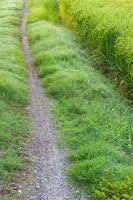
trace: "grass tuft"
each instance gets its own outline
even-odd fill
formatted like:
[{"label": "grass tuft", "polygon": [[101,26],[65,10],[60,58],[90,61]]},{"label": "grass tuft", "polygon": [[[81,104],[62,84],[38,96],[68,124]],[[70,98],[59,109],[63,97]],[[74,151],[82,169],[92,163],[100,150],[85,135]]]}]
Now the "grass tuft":
[{"label": "grass tuft", "polygon": [[43,19],[50,21],[54,23],[57,23],[58,21],[58,5],[57,1],[59,0],[31,0],[29,2],[29,13],[28,20],[30,23],[40,20],[45,20]]}]

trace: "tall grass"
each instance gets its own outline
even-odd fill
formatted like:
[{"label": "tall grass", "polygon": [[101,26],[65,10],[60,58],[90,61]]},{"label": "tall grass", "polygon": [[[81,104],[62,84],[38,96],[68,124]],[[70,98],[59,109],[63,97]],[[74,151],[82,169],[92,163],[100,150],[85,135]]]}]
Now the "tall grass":
[{"label": "tall grass", "polygon": [[22,0],[1,0],[0,3],[0,186],[0,198],[4,199],[4,197],[1,198],[3,181],[5,181],[8,190],[8,184],[15,180],[16,174],[18,171],[24,168],[24,163],[22,153],[23,148],[25,148],[29,128],[28,121],[23,109],[27,102],[28,90],[27,85],[25,65],[22,50],[20,39],[20,33],[19,29],[23,5]]},{"label": "tall grass", "polygon": [[88,46],[92,46],[97,49],[105,57],[109,64],[108,65],[112,71],[116,73],[115,77],[120,78],[122,84],[124,81],[128,86],[128,88],[131,93],[133,92],[133,30],[133,14],[132,9],[133,5],[133,1],[129,0],[125,1],[117,0],[113,0],[109,1],[103,0],[60,0],[60,10],[61,16],[65,23],[70,27],[78,32]]},{"label": "tall grass", "polygon": [[76,185],[86,192],[88,196],[88,199],[108,199],[112,200],[121,199],[129,199],[133,198],[132,187],[133,168],[131,159],[132,155],[132,135],[133,131],[132,122],[133,118],[132,109],[129,105],[127,100],[120,95],[115,86],[92,67],[91,60],[86,60],[84,51],[76,41],[76,38],[66,29],[57,27],[45,21],[36,19],[36,22],[28,24],[29,36],[32,50],[33,58],[35,64],[39,75],[42,79],[42,83],[46,90],[48,95],[56,99],[56,103],[54,110],[59,127],[61,141],[68,150],[68,157],[71,162],[70,168],[67,173],[71,183]]}]

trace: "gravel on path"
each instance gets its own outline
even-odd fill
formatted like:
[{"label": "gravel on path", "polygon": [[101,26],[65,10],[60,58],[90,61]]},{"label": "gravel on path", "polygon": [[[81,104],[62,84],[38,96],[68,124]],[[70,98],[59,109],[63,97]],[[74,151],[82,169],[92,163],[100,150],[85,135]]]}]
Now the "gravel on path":
[{"label": "gravel on path", "polygon": [[[66,164],[65,155],[64,151],[58,147],[57,144],[56,128],[54,120],[51,115],[49,109],[51,106],[51,102],[45,95],[44,90],[41,85],[38,77],[34,68],[32,58],[30,47],[28,40],[26,27],[26,23],[28,12],[27,5],[28,7],[28,1],[24,0],[24,9],[21,28],[21,35],[24,53],[29,73],[30,95],[31,100],[31,104],[28,109],[33,123],[33,136],[32,143],[30,149],[30,154],[31,158],[34,162],[33,168],[32,170],[33,176],[35,180],[33,185],[31,189],[31,194],[25,199],[30,200],[63,200],[84,199],[83,197],[79,198],[73,196],[73,189],[71,189],[66,185],[65,180],[64,172]],[[34,188],[35,187],[37,192],[34,193]]]}]

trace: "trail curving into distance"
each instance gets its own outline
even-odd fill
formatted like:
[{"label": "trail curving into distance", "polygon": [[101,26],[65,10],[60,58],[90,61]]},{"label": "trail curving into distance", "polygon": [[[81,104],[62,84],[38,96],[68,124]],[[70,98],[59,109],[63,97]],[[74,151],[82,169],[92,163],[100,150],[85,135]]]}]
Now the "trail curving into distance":
[{"label": "trail curving into distance", "polygon": [[37,188],[36,194],[32,194],[25,199],[32,200],[30,199],[43,200],[65,200],[76,199],[73,197],[72,199],[72,192],[70,188],[68,188],[65,182],[64,173],[65,164],[64,153],[62,150],[57,147],[56,142],[56,137],[55,133],[56,133],[54,120],[53,120],[49,111],[49,107],[51,106],[51,102],[45,95],[33,65],[32,57],[30,47],[28,40],[26,26],[26,21],[28,13],[27,5],[29,1],[24,0],[24,10],[22,20],[21,30],[21,34],[23,49],[29,73],[30,92],[31,104],[29,108],[29,113],[31,117],[33,124],[33,142],[30,148],[31,159],[35,161],[33,168],[33,175],[35,179],[35,183]]}]

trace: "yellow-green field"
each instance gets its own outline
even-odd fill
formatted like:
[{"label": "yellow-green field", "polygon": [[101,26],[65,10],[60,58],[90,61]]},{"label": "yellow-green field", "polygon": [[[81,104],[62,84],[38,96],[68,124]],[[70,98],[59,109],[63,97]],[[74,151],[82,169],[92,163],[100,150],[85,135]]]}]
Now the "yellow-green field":
[{"label": "yellow-green field", "polygon": [[115,77],[119,77],[121,81],[121,85],[124,81],[127,84],[130,91],[132,94],[133,84],[133,0],[113,0],[109,1],[103,0],[60,0],[60,13],[61,17],[66,24],[70,27],[78,32],[83,39],[87,46],[92,46],[98,50],[104,56],[108,63],[108,67],[115,73]]}]

